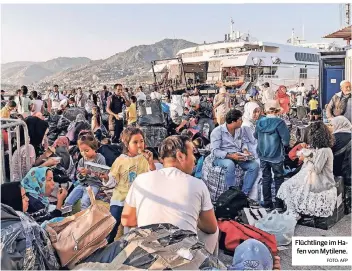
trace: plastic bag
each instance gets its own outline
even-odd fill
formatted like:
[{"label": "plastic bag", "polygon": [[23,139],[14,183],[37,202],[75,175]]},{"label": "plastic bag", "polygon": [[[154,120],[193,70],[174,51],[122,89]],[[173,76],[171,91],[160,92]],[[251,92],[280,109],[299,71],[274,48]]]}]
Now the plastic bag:
[{"label": "plastic bag", "polygon": [[297,221],[294,215],[289,213],[287,210],[284,214],[280,214],[275,210],[269,214],[255,223],[255,227],[260,229],[271,234],[275,235],[277,242],[277,246],[283,246],[288,245],[291,243]]},{"label": "plastic bag", "polygon": [[40,225],[29,216],[21,212],[15,211],[10,207],[1,203],[1,266],[3,270],[56,270],[60,268],[60,266],[56,257],[54,248],[52,246],[47,234],[44,229],[41,228]]}]

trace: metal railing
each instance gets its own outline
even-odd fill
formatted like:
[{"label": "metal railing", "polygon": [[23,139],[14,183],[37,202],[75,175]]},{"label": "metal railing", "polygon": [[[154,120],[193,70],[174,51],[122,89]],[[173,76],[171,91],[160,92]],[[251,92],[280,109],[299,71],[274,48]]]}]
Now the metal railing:
[{"label": "metal railing", "polygon": [[[22,159],[20,152],[21,147],[20,142],[21,142],[20,137],[20,127],[22,126],[23,128],[25,140],[26,167],[29,168],[30,166],[29,147],[28,149],[29,142],[28,129],[26,124],[24,121],[16,119],[10,119],[0,118],[1,124],[1,130],[5,130],[7,132],[8,140],[8,150],[5,150],[5,146],[4,141],[3,134],[1,131],[1,156],[0,156],[2,176],[1,177],[1,183],[8,181],[13,181],[13,170],[12,159],[13,155],[12,142],[12,138],[16,138],[17,145],[17,149],[19,154],[20,159]],[[10,177],[11,178],[7,179],[6,172],[6,166],[9,166]],[[22,164],[20,160],[18,164],[19,166],[19,171],[21,177],[22,175]],[[8,165],[5,165],[5,155],[9,154]]]}]

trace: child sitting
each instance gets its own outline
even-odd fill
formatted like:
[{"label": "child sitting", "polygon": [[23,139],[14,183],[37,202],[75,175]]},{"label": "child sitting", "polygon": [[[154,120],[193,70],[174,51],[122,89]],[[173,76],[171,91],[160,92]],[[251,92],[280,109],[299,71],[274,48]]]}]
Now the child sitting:
[{"label": "child sitting", "polygon": [[106,165],[104,156],[96,152],[98,148],[98,141],[94,137],[93,133],[85,131],[79,135],[77,143],[78,143],[78,147],[83,157],[79,160],[77,170],[78,171],[77,178],[79,182],[72,191],[67,198],[64,205],[74,205],[77,201],[81,199],[81,210],[87,209],[91,205],[90,201],[89,196],[86,190],[87,185],[91,187],[95,196],[97,194],[101,186],[114,187],[115,185],[114,180],[108,181],[109,179],[108,174],[97,174],[93,171],[91,166],[85,164],[88,161],[102,165]]}]

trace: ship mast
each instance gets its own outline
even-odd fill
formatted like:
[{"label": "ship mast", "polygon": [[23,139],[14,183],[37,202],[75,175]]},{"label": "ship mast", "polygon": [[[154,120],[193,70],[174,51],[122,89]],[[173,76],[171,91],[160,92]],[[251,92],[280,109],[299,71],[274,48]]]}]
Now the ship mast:
[{"label": "ship mast", "polygon": [[231,16],[230,30],[230,40],[233,40],[234,39],[233,32],[234,32],[233,29],[234,22]]}]

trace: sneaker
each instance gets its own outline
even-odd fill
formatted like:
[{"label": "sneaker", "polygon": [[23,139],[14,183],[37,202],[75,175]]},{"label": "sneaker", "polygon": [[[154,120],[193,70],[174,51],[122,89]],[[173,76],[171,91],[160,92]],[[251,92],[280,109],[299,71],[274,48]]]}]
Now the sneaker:
[{"label": "sneaker", "polygon": [[263,206],[265,209],[267,213],[269,213],[275,209],[273,206],[274,205],[271,205],[267,206]]},{"label": "sneaker", "polygon": [[248,200],[249,207],[254,208],[260,208],[260,204],[256,201],[252,199],[248,198],[247,200]]}]

